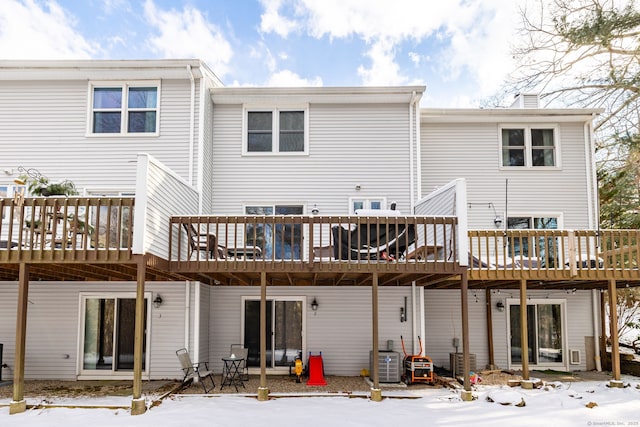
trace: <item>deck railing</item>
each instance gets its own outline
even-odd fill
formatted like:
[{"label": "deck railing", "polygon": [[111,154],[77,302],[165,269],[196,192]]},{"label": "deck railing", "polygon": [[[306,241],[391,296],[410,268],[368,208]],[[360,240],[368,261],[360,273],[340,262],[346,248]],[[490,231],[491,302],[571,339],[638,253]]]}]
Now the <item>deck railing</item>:
[{"label": "deck railing", "polygon": [[638,270],[640,263],[640,230],[473,230],[469,230],[469,237],[471,277],[476,272],[488,271],[497,272],[526,272],[525,276],[550,278],[573,277],[604,277],[607,272],[626,272],[629,278],[638,278]]},{"label": "deck railing", "polygon": [[455,238],[457,219],[452,217],[397,216],[387,217],[352,216],[184,216],[171,218],[171,243],[170,260],[180,262],[204,261],[221,265],[230,261],[248,261],[260,263],[317,263],[327,265],[338,263],[374,264],[379,263],[414,264],[419,260],[454,264],[458,258]]},{"label": "deck railing", "polygon": [[48,260],[76,260],[111,259],[116,252],[118,257],[131,252],[134,198],[93,197],[35,197],[22,199],[6,198],[0,199],[0,210],[2,217],[0,224],[0,249],[0,260],[9,261],[18,259],[27,261]]}]

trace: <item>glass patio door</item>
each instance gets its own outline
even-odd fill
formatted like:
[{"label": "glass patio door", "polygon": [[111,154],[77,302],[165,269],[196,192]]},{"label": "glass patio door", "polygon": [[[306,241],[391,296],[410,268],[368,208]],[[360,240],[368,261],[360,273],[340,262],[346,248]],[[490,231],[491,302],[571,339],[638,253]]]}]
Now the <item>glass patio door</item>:
[{"label": "glass patio door", "polygon": [[[564,346],[562,306],[562,302],[527,303],[527,328],[528,350],[528,362],[533,365],[564,365]],[[522,347],[520,313],[520,304],[509,304],[510,346],[510,365],[522,365]]]},{"label": "glass patio door", "polygon": [[[302,228],[300,224],[276,224],[266,223],[255,225],[255,231],[253,225],[248,226],[246,235],[247,245],[257,246],[261,248],[263,254],[266,259],[293,260],[299,260],[301,255],[302,241]],[[302,215],[304,210],[303,206],[297,205],[275,205],[273,206],[248,206],[244,209],[247,215]]]},{"label": "glass patio door", "polygon": [[[267,336],[267,368],[289,367],[299,353],[303,352],[303,309],[304,305],[302,299],[279,298],[266,300],[267,314],[267,322],[266,326]],[[244,299],[244,344],[248,351],[247,365],[251,367],[260,367],[260,300],[252,299]]]},{"label": "glass patio door", "polygon": [[[83,297],[83,327],[81,351],[82,369],[82,374],[96,374],[107,375],[117,372],[132,372],[135,336],[135,313],[136,299],[124,297]],[[143,372],[146,365],[146,350],[147,298],[145,298],[145,304],[144,323],[145,335],[143,343]]]}]

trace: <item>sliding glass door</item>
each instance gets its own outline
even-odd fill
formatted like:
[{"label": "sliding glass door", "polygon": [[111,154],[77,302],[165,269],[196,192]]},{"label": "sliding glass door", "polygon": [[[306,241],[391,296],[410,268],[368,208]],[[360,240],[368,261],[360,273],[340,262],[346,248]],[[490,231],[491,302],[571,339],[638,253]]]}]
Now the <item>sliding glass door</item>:
[{"label": "sliding glass door", "polygon": [[[528,360],[530,365],[546,366],[565,365],[565,342],[563,318],[564,306],[564,301],[534,300],[527,304],[527,320]],[[515,302],[508,303],[508,308],[510,336],[510,365],[522,365],[523,356],[521,325],[521,306]]]},{"label": "sliding glass door", "polygon": [[[304,354],[303,343],[303,331],[304,327],[303,314],[304,302],[302,298],[281,297],[277,298],[270,298],[266,301],[267,321],[266,325],[267,337],[267,350],[266,359],[267,368],[288,367],[295,361],[295,357],[300,353]],[[244,344],[248,351],[248,367],[260,367],[260,299],[245,298],[243,303],[244,317],[244,326],[243,330]]]},{"label": "sliding glass door", "polygon": [[[135,311],[136,301],[135,296],[123,295],[117,296],[82,296],[82,311],[81,356],[81,375],[110,376],[118,372],[125,372],[129,373],[133,371],[133,360],[135,336]],[[145,333],[143,343],[143,372],[146,368],[146,358],[148,298],[145,298],[144,327]]]}]

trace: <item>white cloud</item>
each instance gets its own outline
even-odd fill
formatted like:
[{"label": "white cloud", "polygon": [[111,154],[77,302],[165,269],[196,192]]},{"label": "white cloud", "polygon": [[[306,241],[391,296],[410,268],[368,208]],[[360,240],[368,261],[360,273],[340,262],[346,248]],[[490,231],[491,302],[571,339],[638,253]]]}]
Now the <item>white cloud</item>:
[{"label": "white cloud", "polygon": [[318,77],[307,79],[301,77],[297,74],[289,70],[281,70],[271,75],[265,84],[265,86],[280,87],[318,87],[323,86],[322,78]]},{"label": "white cloud", "polygon": [[158,9],[152,0],[146,0],[144,7],[145,15],[150,25],[158,31],[159,35],[150,37],[149,41],[154,52],[167,58],[198,58],[203,60],[220,76],[224,76],[229,70],[229,63],[233,55],[231,45],[225,38],[221,30],[206,19],[198,9],[187,6],[181,11],[173,10],[164,10]]},{"label": "white cloud", "polygon": [[[266,10],[260,27],[266,32],[272,31],[285,37],[294,29],[303,30],[313,37],[335,39],[359,38],[367,44],[367,50],[362,54],[370,60],[370,64],[360,64],[358,72],[364,84],[403,84],[410,80],[407,72],[398,65],[397,47],[406,42],[426,44],[429,40],[438,41],[438,52],[413,52],[417,55],[412,58],[427,57],[438,64],[438,69],[452,77],[458,76],[464,70],[478,81],[479,91],[492,90],[511,65],[507,63],[509,43],[516,20],[515,11],[519,3],[526,0],[442,1],[436,4],[422,0],[395,0],[391,8],[388,2],[361,0],[301,0],[292,7],[292,0],[261,0]],[[286,29],[275,25],[276,22],[286,22]]]},{"label": "white cloud", "polygon": [[265,33],[274,32],[284,38],[285,38],[292,32],[299,28],[299,24],[292,20],[286,18],[279,14],[279,10],[284,4],[284,0],[260,0],[265,10],[265,11],[261,16],[260,30]]},{"label": "white cloud", "polygon": [[100,51],[99,45],[86,40],[75,28],[75,18],[53,1],[47,2],[42,6],[31,0],[3,0],[0,10],[0,56],[4,59],[88,59]]}]

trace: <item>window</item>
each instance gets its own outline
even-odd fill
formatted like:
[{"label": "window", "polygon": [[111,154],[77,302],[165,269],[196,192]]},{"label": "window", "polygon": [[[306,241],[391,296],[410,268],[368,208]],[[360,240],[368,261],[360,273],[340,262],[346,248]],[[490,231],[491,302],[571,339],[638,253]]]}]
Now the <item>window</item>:
[{"label": "window", "polygon": [[[247,225],[246,244],[260,247],[265,258],[268,259],[299,260],[301,255],[302,243],[302,229],[301,224],[274,224],[267,223],[263,224],[251,224]],[[304,210],[303,206],[299,205],[269,205],[265,206],[248,206],[244,209],[247,215],[302,215]]]},{"label": "window", "polygon": [[277,109],[273,110],[246,111],[246,135],[245,152],[250,153],[302,153],[306,152],[306,146],[307,124],[305,110],[291,109],[293,110],[282,110]]},{"label": "window", "polygon": [[[125,294],[95,295],[81,295],[81,319],[82,331],[80,337],[81,343],[79,347],[81,366],[81,375],[113,376],[120,372],[133,372],[134,341],[136,302],[135,294]],[[148,363],[148,354],[145,349],[149,338],[148,327],[149,302],[152,294],[145,292],[144,305],[144,332],[142,366],[144,372]]]},{"label": "window", "polygon": [[[564,354],[563,314],[565,300],[546,300],[530,300],[526,305],[527,317],[527,334],[528,360],[531,365],[563,365],[565,361]],[[510,335],[510,366],[521,364],[523,355],[522,346],[520,315],[520,304],[515,300],[508,300],[508,310]]]},{"label": "window", "polygon": [[533,127],[514,127],[512,128],[502,128],[501,131],[502,166],[509,167],[554,167],[558,166],[558,162],[556,150],[555,128]]},{"label": "window", "polygon": [[159,86],[146,83],[141,85],[125,84],[92,86],[91,134],[141,134],[158,133],[158,98]]},{"label": "window", "polygon": [[356,211],[362,209],[378,210],[385,209],[386,203],[386,198],[369,198],[365,199],[357,198],[350,198],[350,214],[355,214]]},{"label": "window", "polygon": [[[554,237],[524,237],[509,237],[508,243],[509,247],[509,255],[513,257],[539,257],[544,266],[552,267],[555,266],[559,256],[559,246]],[[537,230],[554,229],[558,229],[558,217],[551,216],[549,217],[519,216],[515,217],[510,216],[507,220],[507,229],[533,229]]]}]

